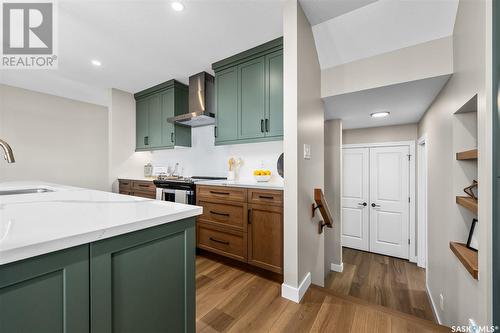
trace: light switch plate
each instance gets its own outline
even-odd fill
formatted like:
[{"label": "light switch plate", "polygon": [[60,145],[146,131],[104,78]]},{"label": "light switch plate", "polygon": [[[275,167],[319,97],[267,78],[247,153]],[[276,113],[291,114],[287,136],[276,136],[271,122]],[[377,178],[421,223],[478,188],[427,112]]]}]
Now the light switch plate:
[{"label": "light switch plate", "polygon": [[311,159],[311,146],[308,144],[304,144],[304,159]]}]

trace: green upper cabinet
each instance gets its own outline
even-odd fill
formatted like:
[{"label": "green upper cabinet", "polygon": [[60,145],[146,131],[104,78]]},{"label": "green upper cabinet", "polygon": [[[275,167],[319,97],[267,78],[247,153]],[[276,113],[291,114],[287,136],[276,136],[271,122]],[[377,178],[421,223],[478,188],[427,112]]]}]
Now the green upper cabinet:
[{"label": "green upper cabinet", "polygon": [[265,75],[265,61],[264,56],[256,59],[246,62],[238,66],[239,80],[238,89],[239,97],[239,112],[240,116],[238,126],[239,131],[238,135],[238,139],[247,139],[265,137],[265,131],[264,125],[265,119],[266,92]]},{"label": "green upper cabinet", "polygon": [[267,86],[266,92],[269,94],[266,100],[266,136],[275,137],[283,137],[283,51],[278,51],[266,56],[266,72],[267,76],[266,80]]},{"label": "green upper cabinet", "polygon": [[186,113],[188,109],[188,87],[185,85],[175,80],[171,80],[135,94],[136,104],[136,151],[142,151],[164,149],[169,149],[178,146],[191,147],[191,128],[167,122],[167,118]]},{"label": "green upper cabinet", "polygon": [[237,67],[232,67],[217,73],[216,78],[215,77],[217,106],[216,129],[215,134],[216,138],[216,142],[223,142],[232,140],[238,136],[238,114],[236,111],[238,108],[238,72]]},{"label": "green upper cabinet", "polygon": [[215,72],[216,94],[216,104],[217,102],[215,141],[216,145],[258,142],[277,140],[282,140],[283,136],[283,44],[282,37],[211,65]]}]

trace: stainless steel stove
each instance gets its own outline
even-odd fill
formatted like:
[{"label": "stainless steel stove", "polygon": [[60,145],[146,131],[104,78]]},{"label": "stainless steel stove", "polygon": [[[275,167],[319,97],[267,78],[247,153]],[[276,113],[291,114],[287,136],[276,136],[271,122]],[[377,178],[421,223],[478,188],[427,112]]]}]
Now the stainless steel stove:
[{"label": "stainless steel stove", "polygon": [[153,181],[157,188],[157,199],[160,200],[196,205],[196,182],[207,180],[223,180],[227,178],[219,177],[206,177],[202,176],[184,177],[176,177],[163,175],[159,175],[157,179]]}]

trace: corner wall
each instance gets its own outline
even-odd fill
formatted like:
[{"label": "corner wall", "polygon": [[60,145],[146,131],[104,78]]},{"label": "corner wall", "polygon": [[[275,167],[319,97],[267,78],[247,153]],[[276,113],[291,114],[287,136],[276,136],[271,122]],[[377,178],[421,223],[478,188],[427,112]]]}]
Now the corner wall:
[{"label": "corner wall", "polygon": [[342,147],[343,141],[342,120],[327,120],[325,124],[325,196],[334,220],[332,229],[325,228],[325,243],[324,247],[325,251],[325,276],[329,273],[333,263],[337,270],[341,269],[342,261],[341,229],[342,225]]},{"label": "corner wall", "polygon": [[[298,302],[311,282],[320,285],[324,285],[324,234],[318,234],[318,216],[311,218],[311,208],[314,188],[324,188],[324,110],[321,98],[321,72],[311,27],[304,14],[297,0],[286,0],[284,8],[284,138],[285,173],[286,177],[284,199],[284,282],[282,289],[282,296]],[[312,153],[310,159],[303,159],[304,144],[310,144]]]},{"label": "corner wall", "polygon": [[[446,325],[468,325],[468,318],[475,319],[478,325],[488,325],[491,321],[491,239],[492,211],[491,126],[491,77],[487,74],[491,66],[491,43],[488,30],[491,26],[491,3],[484,1],[460,0],[454,30],[454,74],[424,116],[419,125],[419,136],[427,134],[428,164],[428,288],[440,321]],[[455,112],[477,92],[478,96],[477,126],[479,155],[478,164],[478,180],[480,185],[477,233],[479,245],[479,280],[473,279],[449,248],[449,241],[466,241],[470,223],[468,213],[456,205],[454,196],[462,194],[461,188],[470,184],[459,184],[467,169],[455,160],[456,146],[453,139],[455,135],[453,125],[456,120]],[[444,306],[442,310],[439,305],[440,294],[444,295]]]}]

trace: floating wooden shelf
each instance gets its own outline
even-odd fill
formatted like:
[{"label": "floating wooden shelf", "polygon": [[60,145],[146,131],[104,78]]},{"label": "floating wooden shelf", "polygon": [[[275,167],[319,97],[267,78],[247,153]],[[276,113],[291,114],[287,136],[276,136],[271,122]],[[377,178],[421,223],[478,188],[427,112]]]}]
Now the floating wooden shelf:
[{"label": "floating wooden shelf", "polygon": [[465,244],[456,242],[450,242],[449,244],[450,248],[474,279],[478,280],[478,252],[467,248]]},{"label": "floating wooden shelf", "polygon": [[478,158],[478,150],[476,149],[472,149],[474,150],[470,150],[456,153],[456,159],[459,160],[474,160]]},{"label": "floating wooden shelf", "polygon": [[472,198],[463,196],[457,196],[456,199],[456,203],[464,207],[477,214],[478,210],[478,201]]}]

